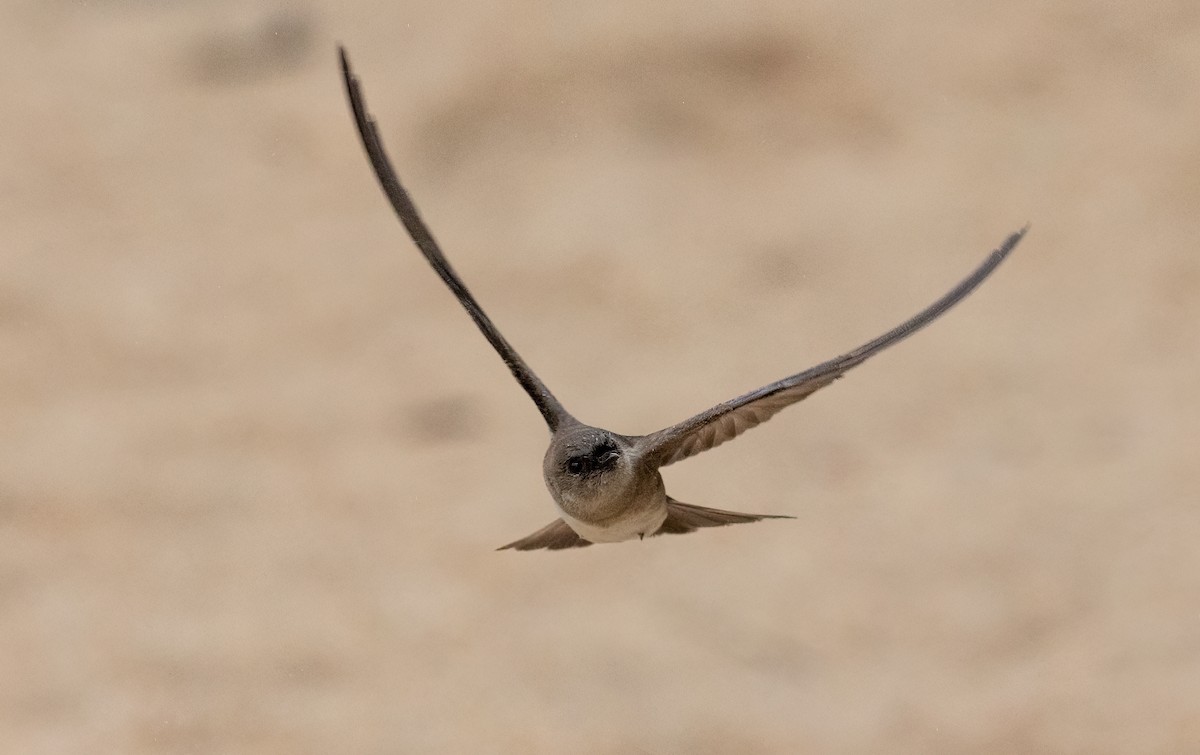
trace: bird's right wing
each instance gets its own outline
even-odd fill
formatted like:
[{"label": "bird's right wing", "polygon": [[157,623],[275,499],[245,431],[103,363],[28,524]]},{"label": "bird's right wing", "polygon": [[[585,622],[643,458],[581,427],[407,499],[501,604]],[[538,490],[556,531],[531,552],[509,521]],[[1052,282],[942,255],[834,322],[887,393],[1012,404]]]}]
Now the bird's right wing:
[{"label": "bird's right wing", "polygon": [[364,148],[384,192],[413,241],[433,268],[451,290],[489,342],[502,358],[518,382],[533,400],[552,432],[571,418],[554,396],[501,334],[451,267],[400,181],[388,158],[374,121],[367,109],[358,80],[351,68],[344,48],[339,48],[341,67],[349,101]]},{"label": "bird's right wing", "polygon": [[932,322],[969,294],[988,277],[1022,239],[1028,227],[1013,234],[970,275],[946,294],[917,315],[879,337],[843,355],[714,407],[673,426],[638,439],[639,452],[648,463],[664,466],[713,448],[764,422],[786,407],[798,402],[841,377],[845,372]]}]

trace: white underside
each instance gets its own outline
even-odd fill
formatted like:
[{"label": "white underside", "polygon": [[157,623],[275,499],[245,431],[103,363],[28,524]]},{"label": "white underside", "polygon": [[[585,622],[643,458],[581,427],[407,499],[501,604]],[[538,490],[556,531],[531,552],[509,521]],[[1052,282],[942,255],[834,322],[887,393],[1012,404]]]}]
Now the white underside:
[{"label": "white underside", "polygon": [[581,537],[592,542],[603,543],[620,542],[654,534],[661,527],[667,516],[667,509],[664,501],[662,505],[647,508],[605,526],[600,526],[579,521],[560,510],[563,520]]}]

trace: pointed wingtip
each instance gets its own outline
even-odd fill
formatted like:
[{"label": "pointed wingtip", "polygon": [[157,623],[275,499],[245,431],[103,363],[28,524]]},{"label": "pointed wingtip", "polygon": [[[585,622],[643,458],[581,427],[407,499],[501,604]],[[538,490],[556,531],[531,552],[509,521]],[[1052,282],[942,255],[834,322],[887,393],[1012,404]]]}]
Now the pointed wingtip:
[{"label": "pointed wingtip", "polygon": [[1031,228],[1031,223],[1027,221],[1020,229],[1010,235],[999,248],[995,250],[994,255],[1002,258],[1008,255],[1018,244],[1025,236]]},{"label": "pointed wingtip", "polygon": [[1024,238],[1030,228],[1030,223],[1026,221],[1026,224],[1018,230],[1010,234],[1000,246],[994,249],[985,261],[973,275],[974,283],[966,287],[968,292],[988,277],[995,268],[1008,257]]},{"label": "pointed wingtip", "polygon": [[347,50],[340,42],[337,46],[340,68],[344,79],[349,86],[354,80],[354,75],[350,63]]}]

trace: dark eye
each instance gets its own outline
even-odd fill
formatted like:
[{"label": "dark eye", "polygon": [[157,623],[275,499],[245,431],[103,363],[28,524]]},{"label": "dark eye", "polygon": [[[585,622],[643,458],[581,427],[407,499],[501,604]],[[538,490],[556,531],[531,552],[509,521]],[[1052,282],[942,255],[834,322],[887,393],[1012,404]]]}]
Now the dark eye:
[{"label": "dark eye", "polygon": [[568,471],[574,474],[578,474],[582,472],[584,468],[584,461],[578,457],[568,459],[567,466]]}]

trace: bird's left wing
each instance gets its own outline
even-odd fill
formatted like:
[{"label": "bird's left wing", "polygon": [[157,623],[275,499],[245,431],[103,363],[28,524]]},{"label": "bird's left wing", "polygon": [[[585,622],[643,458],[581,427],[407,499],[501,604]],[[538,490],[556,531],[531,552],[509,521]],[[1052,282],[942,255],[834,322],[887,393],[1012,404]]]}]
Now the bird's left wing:
[{"label": "bird's left wing", "polygon": [[912,318],[881,336],[849,352],[804,371],[723,403],[673,426],[638,439],[639,452],[648,463],[664,466],[713,448],[764,422],[784,408],[798,402],[841,377],[845,372],[932,322],[969,294],[992,273],[1024,236],[1027,227],[1013,234],[970,275],[941,298]]}]

